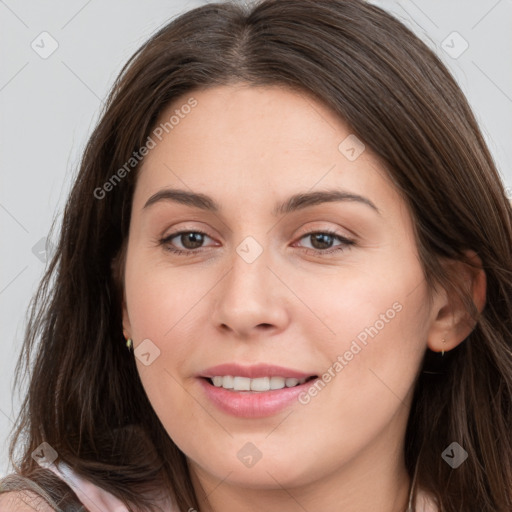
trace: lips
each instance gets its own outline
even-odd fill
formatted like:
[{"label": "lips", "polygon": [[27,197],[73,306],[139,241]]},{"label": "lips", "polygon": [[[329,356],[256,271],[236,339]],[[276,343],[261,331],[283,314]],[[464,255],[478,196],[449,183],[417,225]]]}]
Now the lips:
[{"label": "lips", "polygon": [[254,379],[264,377],[275,377],[294,378],[298,380],[306,379],[318,375],[314,371],[309,373],[280,366],[265,364],[261,364],[246,366],[234,363],[227,363],[215,366],[206,369],[197,376],[211,379],[217,376],[236,376]]},{"label": "lips", "polygon": [[[256,418],[271,416],[296,402],[300,394],[306,391],[311,384],[317,379],[317,375],[279,366],[263,364],[248,366],[227,363],[209,368],[197,375],[201,387],[207,398],[218,408],[223,412],[237,417]],[[275,389],[266,389],[263,385],[267,383],[274,383]],[[282,387],[281,382],[290,384]]]}]

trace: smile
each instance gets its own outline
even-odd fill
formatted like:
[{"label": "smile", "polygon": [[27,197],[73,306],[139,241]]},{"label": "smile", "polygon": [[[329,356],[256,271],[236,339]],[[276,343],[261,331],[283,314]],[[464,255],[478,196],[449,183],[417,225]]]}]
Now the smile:
[{"label": "smile", "polygon": [[[217,385],[213,383],[213,378],[202,377],[197,379],[206,399],[220,411],[234,417],[255,419],[272,416],[282,411],[293,404],[297,404],[299,395],[308,391],[309,387],[317,381],[319,377],[313,376],[301,379],[278,377],[251,378],[224,376],[215,377]],[[224,388],[224,381],[228,386],[232,384],[231,388]],[[276,389],[270,389],[271,381]],[[222,386],[218,380],[222,378]]]},{"label": "smile", "polygon": [[291,388],[302,384],[316,377],[313,376],[301,379],[293,378],[289,378],[277,376],[269,377],[251,378],[239,376],[215,376],[208,380],[216,387],[221,387],[227,390],[252,392],[265,392],[273,390],[279,390],[285,388]]}]

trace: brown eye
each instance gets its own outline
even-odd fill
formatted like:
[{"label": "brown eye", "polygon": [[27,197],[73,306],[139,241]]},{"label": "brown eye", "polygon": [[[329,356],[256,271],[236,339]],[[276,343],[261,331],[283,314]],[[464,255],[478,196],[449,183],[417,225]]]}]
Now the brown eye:
[{"label": "brown eye", "polygon": [[200,250],[207,238],[211,240],[209,236],[202,232],[198,231],[180,231],[172,234],[160,240],[160,244],[164,246],[166,250],[178,254],[192,255],[197,253],[199,248]]},{"label": "brown eye", "polygon": [[[352,245],[355,245],[355,241],[342,236],[334,232],[328,231],[315,232],[311,232],[304,235],[299,240],[309,239],[311,247],[304,246],[304,248],[307,252],[319,254],[328,254],[339,251],[342,251]],[[336,240],[340,242],[339,244],[333,245]]]},{"label": "brown eye", "polygon": [[330,234],[324,233],[315,233],[307,236],[311,238],[312,246],[316,249],[327,249],[331,247],[334,240],[334,236]]},{"label": "brown eye", "polygon": [[189,232],[180,234],[180,241],[185,249],[195,249],[201,246],[204,241],[204,234],[197,232]]}]

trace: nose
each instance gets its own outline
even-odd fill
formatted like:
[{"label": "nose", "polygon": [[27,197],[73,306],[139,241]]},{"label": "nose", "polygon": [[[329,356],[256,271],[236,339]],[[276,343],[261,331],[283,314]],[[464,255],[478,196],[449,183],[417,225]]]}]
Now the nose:
[{"label": "nose", "polygon": [[235,253],[232,262],[232,267],[216,288],[216,298],[212,316],[216,328],[240,338],[248,339],[262,333],[275,334],[284,330],[289,322],[288,299],[285,287],[268,265],[268,261],[265,251],[255,261],[249,263]]}]

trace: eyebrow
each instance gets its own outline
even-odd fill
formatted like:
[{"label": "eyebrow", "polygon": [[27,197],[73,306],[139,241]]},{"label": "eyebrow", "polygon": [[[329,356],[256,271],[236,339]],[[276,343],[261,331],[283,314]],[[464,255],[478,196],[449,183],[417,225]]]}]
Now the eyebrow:
[{"label": "eyebrow", "polygon": [[[355,202],[368,206],[380,215],[380,211],[371,200],[363,196],[346,191],[334,189],[333,190],[298,193],[292,196],[282,203],[276,204],[272,213],[275,216],[286,214],[309,207],[325,203],[346,201]],[[159,191],[154,194],[148,199],[143,208],[146,209],[152,205],[162,201],[168,201],[175,202],[207,211],[216,212],[220,212],[221,208],[215,200],[207,195],[184,190],[167,188]]]}]

